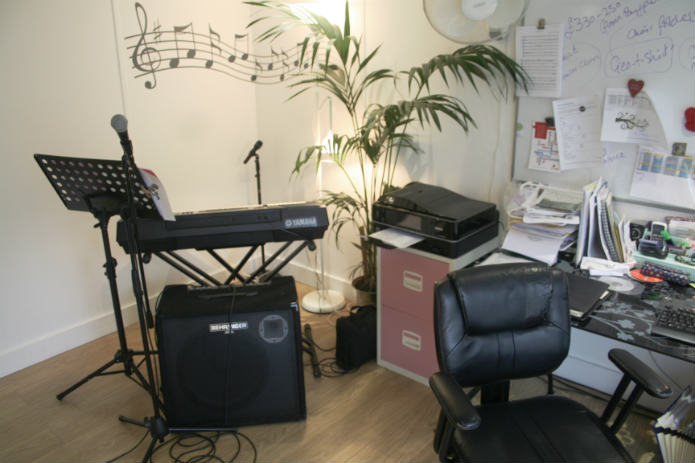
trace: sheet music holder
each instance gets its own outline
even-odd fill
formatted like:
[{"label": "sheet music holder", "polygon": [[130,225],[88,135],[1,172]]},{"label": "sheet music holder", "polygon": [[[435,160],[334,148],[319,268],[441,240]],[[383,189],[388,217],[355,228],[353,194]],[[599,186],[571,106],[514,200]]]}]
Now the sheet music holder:
[{"label": "sheet music holder", "polygon": [[[124,213],[128,205],[127,178],[120,160],[93,159],[39,154],[34,154],[35,159],[65,206],[69,210],[90,212],[97,218],[102,237],[106,261],[104,265],[109,282],[113,308],[120,346],[113,359],[57,395],[57,399],[61,400],[67,395],[94,377],[113,374],[124,373],[149,392],[149,383],[139,371],[133,359],[134,355],[145,355],[145,351],[134,351],[128,348],[124,328],[115,272],[116,261],[111,254],[108,232],[108,220],[114,215]],[[160,217],[156,207],[139,175],[131,174],[134,187],[134,201],[137,207],[137,214],[143,217]],[[124,369],[115,371],[108,368],[121,363]]]},{"label": "sheet music holder", "polygon": [[[94,212],[95,208],[112,211],[112,215],[120,213],[123,206],[127,204],[126,177],[121,160],[92,159],[41,154],[35,154],[34,157],[65,206],[69,210]],[[145,218],[161,218],[153,201],[140,175],[133,175],[132,181],[135,187],[134,200],[137,206],[137,216]]]}]

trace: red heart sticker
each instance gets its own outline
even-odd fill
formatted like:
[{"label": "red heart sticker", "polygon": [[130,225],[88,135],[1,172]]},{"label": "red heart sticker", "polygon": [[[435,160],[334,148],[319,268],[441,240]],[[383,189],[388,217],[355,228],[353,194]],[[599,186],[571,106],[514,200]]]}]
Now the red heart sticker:
[{"label": "red heart sticker", "polygon": [[695,132],[695,107],[690,107],[685,110],[685,128],[691,132]]},{"label": "red heart sticker", "polygon": [[628,89],[630,94],[633,98],[641,91],[644,86],[644,81],[640,80],[630,79],[628,82]]}]

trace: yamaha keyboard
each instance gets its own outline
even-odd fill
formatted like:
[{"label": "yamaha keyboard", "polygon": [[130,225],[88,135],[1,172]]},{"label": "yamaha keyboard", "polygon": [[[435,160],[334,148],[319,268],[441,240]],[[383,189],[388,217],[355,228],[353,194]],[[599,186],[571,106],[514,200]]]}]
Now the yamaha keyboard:
[{"label": "yamaha keyboard", "polygon": [[[292,204],[270,205],[196,212],[188,212],[175,215],[175,221],[165,221],[161,219],[136,218],[139,248],[141,252],[155,252],[188,249],[206,250],[261,245],[271,242],[287,242],[321,239],[328,225],[327,213],[325,207],[310,203],[296,203]],[[122,220],[117,223],[117,242],[129,253],[126,225]]]}]

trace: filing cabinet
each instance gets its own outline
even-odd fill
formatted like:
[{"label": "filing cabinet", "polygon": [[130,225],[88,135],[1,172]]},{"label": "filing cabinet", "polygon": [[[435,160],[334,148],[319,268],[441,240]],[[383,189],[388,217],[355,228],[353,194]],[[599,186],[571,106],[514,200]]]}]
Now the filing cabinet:
[{"label": "filing cabinet", "polygon": [[466,266],[494,250],[499,242],[495,239],[454,259],[441,256],[410,248],[402,249],[377,248],[377,364],[427,385],[430,376],[438,370],[434,339],[433,307],[435,283],[444,278],[449,272]]}]

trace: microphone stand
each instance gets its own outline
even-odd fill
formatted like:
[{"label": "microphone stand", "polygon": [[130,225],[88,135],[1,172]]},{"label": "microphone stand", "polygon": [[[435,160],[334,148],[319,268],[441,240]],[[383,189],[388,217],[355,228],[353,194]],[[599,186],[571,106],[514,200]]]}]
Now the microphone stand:
[{"label": "microphone stand", "polygon": [[[252,156],[255,162],[255,171],[257,194],[257,201],[258,205],[262,205],[261,190],[261,184],[260,165],[259,156],[257,150],[262,146],[262,142],[258,140],[248,155],[244,162],[245,165]],[[265,256],[264,243],[261,247],[261,265],[265,265]]]},{"label": "microphone stand", "polygon": [[158,396],[151,356],[152,352],[147,331],[149,307],[144,271],[144,267],[138,245],[136,218],[137,210],[135,199],[133,178],[140,174],[135,164],[132,149],[132,143],[124,131],[119,133],[124,153],[122,159],[122,165],[126,178],[126,187],[127,205],[121,214],[127,230],[128,245],[130,251],[132,285],[137,308],[145,361],[149,382],[149,393],[152,400],[153,416],[141,422],[123,416],[119,416],[120,421],[144,427],[149,430],[152,437],[151,442],[142,461],[146,462],[150,460],[157,441],[164,442],[164,437],[168,434],[169,430],[161,412],[162,405]]},{"label": "microphone stand", "polygon": [[153,323],[148,324],[149,302],[147,292],[142,254],[139,249],[139,242],[136,219],[137,215],[137,205],[134,180],[140,175],[134,160],[132,146],[125,127],[127,122],[123,116],[117,115],[112,120],[112,125],[119,135],[124,152],[122,159],[122,167],[126,177],[126,186],[127,206],[123,208],[122,217],[126,227],[128,247],[130,251],[132,284],[138,312],[138,316],[145,360],[149,380],[148,391],[152,399],[153,416],[140,421],[123,416],[119,416],[120,421],[146,428],[151,436],[151,441],[143,458],[143,463],[150,461],[154,452],[157,441],[163,444],[165,436],[171,432],[200,432],[207,431],[214,432],[228,431],[227,427],[200,427],[168,426],[163,415],[162,410],[166,415],[166,410],[159,397],[151,356],[155,352],[151,349],[147,330]]}]

